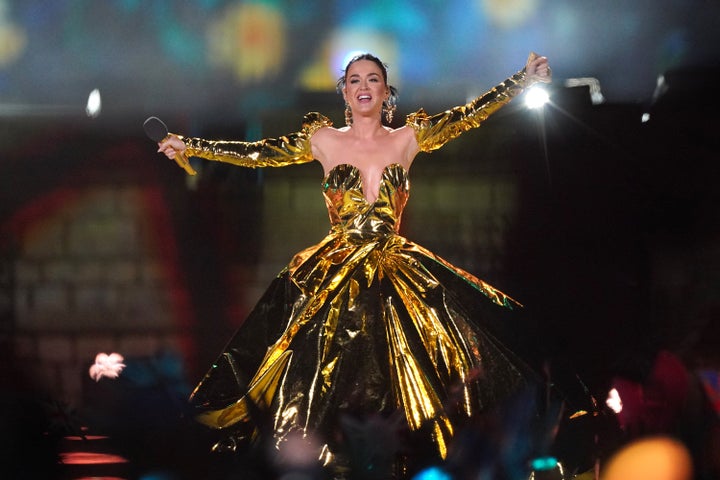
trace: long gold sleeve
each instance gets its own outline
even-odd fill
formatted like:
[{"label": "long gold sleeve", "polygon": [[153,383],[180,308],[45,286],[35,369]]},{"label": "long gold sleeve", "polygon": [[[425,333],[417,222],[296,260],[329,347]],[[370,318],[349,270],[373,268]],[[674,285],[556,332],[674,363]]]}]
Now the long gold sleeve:
[{"label": "long gold sleeve", "polygon": [[331,126],[332,122],[326,117],[316,112],[312,112],[305,115],[301,131],[276,138],[269,138],[253,142],[237,141],[213,140],[191,137],[179,137],[184,143],[186,147],[185,156],[194,157],[223,162],[245,167],[277,167],[310,162],[313,158],[310,140],[313,134],[319,129],[326,126]]},{"label": "long gold sleeve", "polygon": [[427,152],[435,150],[466,131],[479,126],[492,114],[508,103],[513,98],[522,92],[526,86],[526,77],[525,68],[482,95],[463,106],[458,106],[444,112],[430,116],[422,109],[407,116],[406,125],[411,126],[415,131],[416,138],[420,151]]}]

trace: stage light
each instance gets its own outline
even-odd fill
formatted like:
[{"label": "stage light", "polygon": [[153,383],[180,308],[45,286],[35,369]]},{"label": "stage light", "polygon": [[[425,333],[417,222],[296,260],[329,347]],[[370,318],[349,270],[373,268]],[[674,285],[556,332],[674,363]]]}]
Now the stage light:
[{"label": "stage light", "polygon": [[343,57],[340,64],[341,68],[340,70],[346,66],[353,58],[366,52],[359,50],[352,50],[348,52],[343,56]]},{"label": "stage light", "polygon": [[543,88],[538,86],[533,86],[526,92],[525,97],[525,103],[528,108],[533,109],[541,108],[543,106],[549,101],[549,95],[547,91]]},{"label": "stage light", "polygon": [[533,470],[537,470],[542,471],[555,469],[557,467],[558,463],[557,459],[553,457],[540,457],[532,460],[531,465]]},{"label": "stage light", "polygon": [[531,462],[531,473],[528,480],[561,480],[565,478],[564,470],[562,465],[555,457],[549,456],[535,458]]},{"label": "stage light", "polygon": [[450,480],[453,478],[446,472],[438,467],[430,467],[423,470],[414,476],[412,480]]},{"label": "stage light", "polygon": [[394,66],[392,76],[394,82],[398,82],[400,77],[398,57],[397,52],[399,48],[396,41],[392,36],[372,28],[342,28],[332,33],[326,42],[328,53],[327,61],[332,77],[333,85],[350,60],[357,55],[365,53],[370,53],[377,56],[389,65]]},{"label": "stage light", "polygon": [[606,401],[606,405],[613,410],[616,414],[621,412],[623,408],[623,404],[618,391],[613,387],[609,392]]},{"label": "stage light", "polygon": [[89,368],[89,376],[98,382],[104,377],[113,379],[118,377],[125,367],[123,356],[117,353],[106,354],[104,353],[98,353],[95,359],[95,363]]},{"label": "stage light", "polygon": [[96,88],[90,92],[85,109],[87,116],[94,118],[98,117],[101,111],[101,107],[102,105],[100,91]]}]

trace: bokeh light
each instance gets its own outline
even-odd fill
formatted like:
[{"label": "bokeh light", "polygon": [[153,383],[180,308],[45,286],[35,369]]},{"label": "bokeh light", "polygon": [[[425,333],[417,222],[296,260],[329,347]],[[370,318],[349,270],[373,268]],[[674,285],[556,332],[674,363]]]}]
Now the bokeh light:
[{"label": "bokeh light", "polygon": [[102,104],[101,97],[99,89],[93,89],[89,94],[86,106],[86,113],[89,117],[94,118],[98,117],[101,111]]},{"label": "bokeh light", "polygon": [[528,22],[536,12],[538,5],[538,0],[480,0],[481,7],[487,17],[492,22],[498,26],[506,29],[518,27]]},{"label": "bokeh light", "polygon": [[208,47],[210,58],[210,63],[231,69],[241,83],[256,82],[278,74],[283,66],[286,46],[285,19],[280,11],[272,5],[250,3],[230,6],[221,18],[208,26]]},{"label": "bokeh light", "polygon": [[9,15],[8,3],[4,0],[0,0],[0,68],[7,66],[14,62],[21,56],[25,49],[27,44],[27,36],[24,29],[13,23]]},{"label": "bokeh light", "polygon": [[397,67],[398,49],[397,42],[390,36],[384,33],[370,29],[358,29],[348,28],[335,30],[325,41],[320,54],[312,63],[305,68],[301,77],[301,84],[305,89],[313,91],[331,91],[335,89],[337,80],[342,74],[344,69],[351,58],[360,53],[371,53],[379,57],[382,61],[391,66],[392,83],[397,83],[401,75]]},{"label": "bokeh light", "polygon": [[[266,110],[275,104],[287,108],[296,93],[333,91],[349,52],[366,51],[376,54],[391,67],[391,81],[402,88],[403,101],[428,107],[428,100],[449,106],[458,100],[457,92],[487,88],[521,68],[530,50],[550,57],[557,79],[595,77],[602,83],[604,96],[611,102],[650,98],[655,77],[669,69],[718,61],[718,48],[713,20],[720,14],[720,4],[708,4],[694,16],[673,0],[662,0],[650,11],[636,4],[601,5],[564,0],[547,4],[534,0],[445,0],[399,0],[395,2],[308,1],[256,0],[249,2],[225,2],[217,0],[194,0],[178,3],[127,0],[111,2],[61,2],[0,0],[0,102],[22,105],[76,104],[93,86],[102,85],[104,117],[120,109],[125,113],[173,110],[193,117],[225,98],[261,98]],[[234,107],[241,113],[255,111],[239,100]]]},{"label": "bokeh light", "polygon": [[423,470],[413,477],[413,480],[452,480],[452,476],[444,470],[439,467],[430,467]]}]

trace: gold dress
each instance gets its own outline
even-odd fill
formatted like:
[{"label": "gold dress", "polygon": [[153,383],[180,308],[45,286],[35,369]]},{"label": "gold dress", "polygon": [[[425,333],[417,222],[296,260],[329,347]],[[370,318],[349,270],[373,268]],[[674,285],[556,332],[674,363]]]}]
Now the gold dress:
[{"label": "gold dress", "polygon": [[[298,433],[320,439],[327,460],[337,445],[340,418],[345,415],[361,418],[376,415],[397,416],[408,432],[426,431],[438,455],[444,458],[457,423],[493,405],[522,385],[526,378],[525,368],[486,330],[486,323],[503,311],[514,309],[520,305],[503,293],[398,234],[401,217],[410,193],[408,173],[399,163],[385,166],[377,200],[371,203],[365,197],[359,169],[343,163],[330,170],[320,185],[329,213],[331,230],[323,240],[297,254],[271,285],[192,394],[190,401],[198,421],[231,434],[242,428],[260,428],[258,418],[267,423],[278,448],[291,435]],[[250,167],[283,166],[312,161],[310,138],[319,129],[332,123],[317,112],[306,115],[301,131],[287,136],[255,142],[213,141],[184,137],[188,155]],[[470,103],[430,117],[422,110],[407,116],[407,125],[414,129],[421,151],[430,152],[481,122],[523,90],[525,75],[523,70]]]}]

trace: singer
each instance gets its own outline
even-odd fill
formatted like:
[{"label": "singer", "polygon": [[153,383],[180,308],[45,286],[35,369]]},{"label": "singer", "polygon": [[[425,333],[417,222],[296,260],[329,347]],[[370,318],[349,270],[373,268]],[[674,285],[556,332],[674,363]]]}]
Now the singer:
[{"label": "singer", "polygon": [[[518,301],[398,234],[401,217],[410,193],[409,171],[418,152],[432,152],[471,128],[477,127],[531,84],[552,80],[547,58],[531,54],[524,68],[473,101],[431,116],[421,109],[409,115],[398,129],[390,126],[396,108],[397,90],[389,85],[386,65],[370,53],[352,58],[337,83],[346,105],[344,126],[336,129],[328,118],[318,113],[307,113],[299,132],[255,142],[207,140],[171,134],[159,142],[159,151],[169,158],[196,157],[248,167],[285,166],[317,160],[325,170],[320,189],[329,210],[330,232],[322,241],[296,254],[271,285],[192,394],[190,401],[198,421],[225,434],[214,448],[223,451],[240,449],[244,439],[269,441],[279,451],[299,437],[313,447],[319,463],[334,473],[352,468],[351,427],[378,418],[392,426],[399,437],[426,444],[434,456],[445,459],[455,431],[471,417],[494,406],[531,381],[531,371],[492,335],[486,325],[493,315],[522,307]],[[404,449],[379,447],[377,454],[392,461],[367,461],[363,468],[370,469],[391,463],[397,473]]]}]

